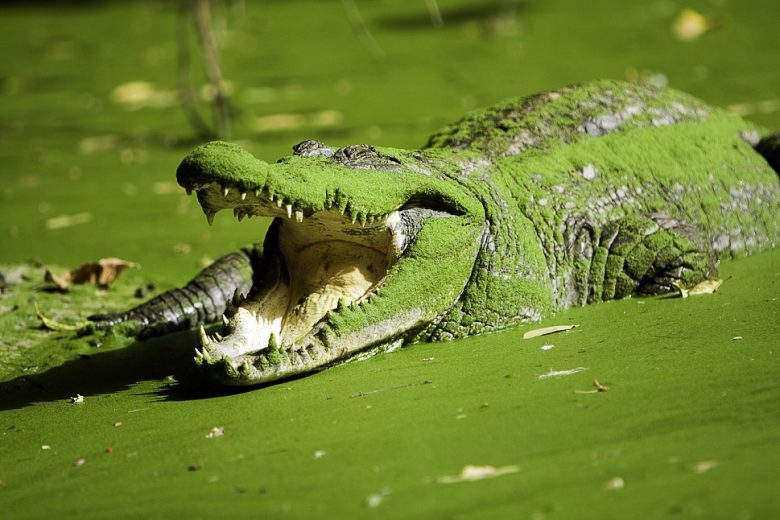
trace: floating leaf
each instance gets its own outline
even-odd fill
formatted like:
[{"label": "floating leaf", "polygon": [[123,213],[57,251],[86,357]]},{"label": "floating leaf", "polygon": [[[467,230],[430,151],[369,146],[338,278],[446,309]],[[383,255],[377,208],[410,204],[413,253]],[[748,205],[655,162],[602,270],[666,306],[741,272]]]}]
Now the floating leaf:
[{"label": "floating leaf", "polygon": [[699,474],[704,473],[716,467],[720,464],[718,460],[704,460],[706,461],[701,461],[693,465],[692,469],[694,472]]},{"label": "floating leaf", "polygon": [[714,293],[720,286],[724,281],[720,279],[710,279],[701,282],[693,287],[689,291],[689,295],[694,296],[692,295],[710,294]]},{"label": "floating leaf", "polygon": [[537,379],[546,379],[554,377],[566,376],[571,375],[587,370],[584,366],[571,369],[563,370],[558,370],[558,371],[550,369],[547,373],[539,375]]},{"label": "floating leaf", "polygon": [[127,268],[138,268],[139,264],[121,259],[112,257],[102,259],[82,265],[66,274],[61,276],[55,274],[51,270],[47,269],[44,276],[45,281],[54,283],[59,288],[65,290],[75,284],[96,284],[102,287],[106,287],[110,284],[118,277],[121,272]]},{"label": "floating leaf", "polygon": [[35,311],[42,323],[47,329],[55,331],[81,331],[91,324],[88,322],[82,322],[74,324],[63,324],[46,317],[40,310],[36,302],[35,304]]},{"label": "floating leaf", "polygon": [[559,325],[557,326],[553,326],[535,329],[527,332],[523,334],[523,339],[530,339],[536,337],[547,335],[560,332],[569,330],[574,328],[579,325]]},{"label": "floating leaf", "polygon": [[678,296],[682,298],[687,298],[688,296],[708,294],[714,293],[724,281],[720,279],[710,279],[701,282],[690,288],[686,288],[678,282],[672,282],[672,285],[676,291]]},{"label": "floating leaf", "polygon": [[206,434],[206,438],[211,439],[219,437],[224,436],[225,432],[223,427],[214,427]]},{"label": "floating leaf", "polygon": [[514,465],[500,467],[498,468],[488,465],[465,465],[459,475],[448,475],[440,476],[437,480],[438,483],[447,484],[470,481],[474,481],[497,477],[518,472],[520,468]]},{"label": "floating leaf", "polygon": [[696,11],[688,8],[681,11],[675,19],[672,25],[672,33],[677,40],[684,41],[692,41],[697,39],[711,29],[712,25],[707,17]]},{"label": "floating leaf", "polygon": [[62,215],[47,219],[45,224],[47,229],[52,230],[56,230],[90,222],[92,219],[92,215],[88,212],[83,212],[73,215]]}]

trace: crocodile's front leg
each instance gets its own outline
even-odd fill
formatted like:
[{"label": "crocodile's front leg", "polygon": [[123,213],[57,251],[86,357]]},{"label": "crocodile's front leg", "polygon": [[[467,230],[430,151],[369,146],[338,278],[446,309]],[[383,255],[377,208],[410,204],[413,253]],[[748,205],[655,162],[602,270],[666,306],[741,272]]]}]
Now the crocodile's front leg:
[{"label": "crocodile's front leg", "polygon": [[255,249],[244,249],[221,257],[203,270],[183,287],[167,291],[138,306],[124,312],[92,315],[87,318],[99,328],[107,328],[125,322],[133,322],[137,327],[129,332],[142,338],[164,334],[175,331],[187,329],[199,324],[214,322],[220,318],[236,293],[247,294],[252,287],[254,266],[261,253]]},{"label": "crocodile's front leg", "polygon": [[651,295],[672,292],[675,282],[689,287],[716,274],[715,255],[709,244],[693,226],[664,215],[657,214],[646,216],[629,216],[607,224],[602,230],[595,248],[588,279],[589,287],[588,303],[621,298],[634,294]]}]

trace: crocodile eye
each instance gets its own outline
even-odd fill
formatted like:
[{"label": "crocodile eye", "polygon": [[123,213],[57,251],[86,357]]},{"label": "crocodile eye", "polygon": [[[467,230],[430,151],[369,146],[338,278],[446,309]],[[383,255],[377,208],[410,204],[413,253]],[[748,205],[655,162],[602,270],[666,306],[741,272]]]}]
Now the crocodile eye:
[{"label": "crocodile eye", "polygon": [[398,170],[399,161],[393,157],[387,156],[381,153],[373,146],[364,144],[357,144],[351,145],[338,149],[333,156],[336,161],[347,167],[355,169],[394,170]]},{"label": "crocodile eye", "polygon": [[328,147],[321,142],[316,140],[305,140],[293,146],[293,151],[294,155],[304,157],[313,157],[320,156],[329,157],[333,155],[334,151],[332,148]]}]

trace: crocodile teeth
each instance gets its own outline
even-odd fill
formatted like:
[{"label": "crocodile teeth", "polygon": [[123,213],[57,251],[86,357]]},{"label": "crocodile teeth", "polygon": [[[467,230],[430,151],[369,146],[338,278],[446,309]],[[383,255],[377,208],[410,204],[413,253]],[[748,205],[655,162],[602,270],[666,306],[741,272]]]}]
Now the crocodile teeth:
[{"label": "crocodile teeth", "polygon": [[224,197],[227,197],[229,192],[229,187],[224,187],[223,192]]},{"label": "crocodile teeth", "polygon": [[293,209],[292,205],[288,204],[285,206],[286,208],[288,218],[291,218],[292,216],[292,211]]},{"label": "crocodile teeth", "polygon": [[259,197],[261,192],[261,190],[260,189],[256,189],[255,191],[254,189],[254,193],[255,197]]},{"label": "crocodile teeth", "polygon": [[240,198],[243,202],[246,199],[247,195],[247,193],[245,192],[241,192],[240,194]]},{"label": "crocodile teeth", "polygon": [[303,222],[304,216],[302,211],[295,211],[295,218],[298,223]]},{"label": "crocodile teeth", "polygon": [[276,202],[278,207],[281,208],[283,204],[283,202],[282,198],[280,198],[276,200]]},{"label": "crocodile teeth", "polygon": [[205,356],[206,352],[205,347],[209,345],[211,342],[211,340],[207,334],[203,325],[201,325],[199,331],[200,341],[202,346],[204,347],[203,356]]},{"label": "crocodile teeth", "polygon": [[226,324],[226,327],[229,323],[229,320],[225,314],[222,314],[222,320],[225,326]]}]

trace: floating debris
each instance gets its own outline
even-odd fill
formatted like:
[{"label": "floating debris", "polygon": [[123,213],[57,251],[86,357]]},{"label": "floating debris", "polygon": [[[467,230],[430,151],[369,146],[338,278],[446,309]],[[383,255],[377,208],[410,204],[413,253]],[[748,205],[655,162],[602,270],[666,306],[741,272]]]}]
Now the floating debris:
[{"label": "floating debris", "polygon": [[313,453],[313,457],[315,460],[324,457],[327,453],[326,451],[322,450],[317,450]]},{"label": "floating debris", "polygon": [[92,219],[91,213],[87,212],[82,212],[74,215],[61,215],[47,219],[45,223],[46,228],[50,230],[56,230],[90,222]]},{"label": "floating debris", "polygon": [[474,481],[497,477],[505,475],[519,472],[520,468],[515,465],[504,466],[498,468],[488,465],[465,465],[458,475],[445,475],[437,478],[437,482],[443,484],[447,484],[470,481]]},{"label": "floating debris", "polygon": [[677,282],[672,282],[672,286],[676,289],[678,297],[685,298],[695,295],[712,294],[718,289],[723,282],[721,279],[709,279],[711,280],[706,280],[699,283],[690,288],[686,288]]},{"label": "floating debris", "polygon": [[592,383],[594,389],[585,391],[583,390],[575,390],[575,393],[582,394],[589,394],[594,393],[605,392],[609,390],[609,387],[601,384],[598,380],[594,379]]},{"label": "floating debris", "polygon": [[84,402],[84,398],[85,397],[80,394],[75,395],[77,396],[71,397],[69,398],[69,402],[72,404],[83,404]]},{"label": "floating debris", "polygon": [[616,477],[611,479],[604,484],[604,488],[608,490],[612,490],[623,489],[625,485],[624,480],[620,477]]},{"label": "floating debris", "polygon": [[712,28],[712,24],[707,17],[693,9],[687,8],[680,12],[673,22],[672,27],[672,33],[675,38],[681,41],[692,41],[697,39],[707,32]]},{"label": "floating debris", "polygon": [[372,508],[378,507],[384,500],[391,493],[389,488],[383,488],[379,493],[375,493],[370,495],[366,498],[366,503],[367,507]]},{"label": "floating debris", "polygon": [[693,465],[692,469],[695,473],[700,474],[704,473],[716,467],[720,464],[718,460],[704,460],[706,461],[701,461]]},{"label": "floating debris", "polygon": [[50,269],[46,269],[44,277],[45,281],[54,283],[57,287],[63,290],[67,290],[71,285],[78,284],[96,284],[101,287],[106,287],[114,281],[119,275],[123,271],[128,268],[139,268],[139,264],[114,257],[110,257],[91,262],[84,264],[64,275],[60,276],[53,273]]},{"label": "floating debris", "polygon": [[212,439],[215,438],[219,437],[224,436],[224,428],[222,427],[214,427],[206,434],[206,438]]},{"label": "floating debris", "polygon": [[553,326],[540,328],[528,331],[523,334],[523,339],[529,339],[537,337],[570,330],[580,325],[559,325],[557,326]]},{"label": "floating debris", "polygon": [[82,322],[74,324],[64,324],[51,319],[45,316],[39,308],[36,301],[34,305],[37,316],[41,321],[43,326],[48,329],[54,331],[80,331],[89,325],[89,322]]},{"label": "floating debris", "polygon": [[539,380],[546,379],[556,377],[572,375],[584,371],[588,369],[584,367],[578,367],[573,369],[563,370],[558,370],[558,371],[551,369],[546,373],[538,376]]},{"label": "floating debris", "polygon": [[74,467],[78,467],[82,466],[86,463],[86,459],[84,458],[80,458],[72,463],[73,468]]},{"label": "floating debris", "polygon": [[741,336],[735,336],[731,338],[733,342],[734,341],[739,341],[743,340],[743,337]]}]

